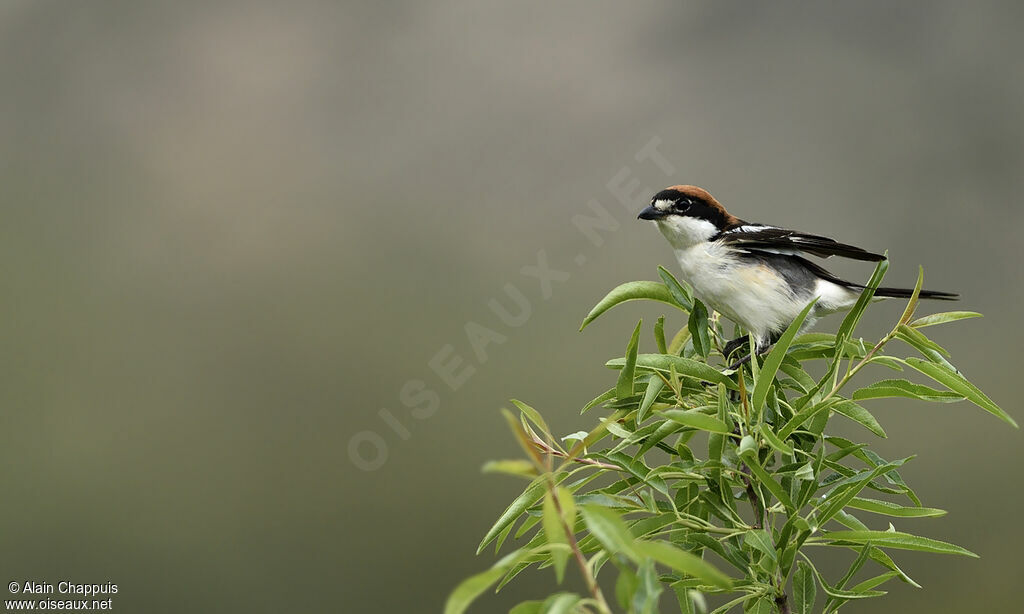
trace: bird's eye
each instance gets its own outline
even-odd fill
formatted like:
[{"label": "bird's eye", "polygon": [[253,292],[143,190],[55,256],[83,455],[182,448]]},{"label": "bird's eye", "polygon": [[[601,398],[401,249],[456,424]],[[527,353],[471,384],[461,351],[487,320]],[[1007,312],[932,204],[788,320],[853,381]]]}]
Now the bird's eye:
[{"label": "bird's eye", "polygon": [[689,210],[692,204],[692,200],[688,198],[684,198],[676,201],[675,205],[675,209],[682,212]]}]

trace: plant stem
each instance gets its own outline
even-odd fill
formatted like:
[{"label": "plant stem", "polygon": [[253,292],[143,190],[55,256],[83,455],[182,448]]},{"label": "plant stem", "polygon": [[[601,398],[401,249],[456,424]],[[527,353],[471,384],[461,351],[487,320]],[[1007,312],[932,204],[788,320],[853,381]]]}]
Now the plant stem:
[{"label": "plant stem", "polygon": [[783,593],[775,598],[775,603],[778,609],[780,614],[792,614],[788,602],[788,596],[784,593]]},{"label": "plant stem", "polygon": [[850,369],[847,373],[832,389],[820,402],[823,402],[829,399],[845,386],[849,381],[879,350],[893,338],[898,331],[894,330],[881,339],[857,364]]},{"label": "plant stem", "polygon": [[574,531],[566,522],[561,504],[556,492],[554,481],[549,479],[548,488],[561,525],[569,543],[572,552],[586,583],[602,614],[613,614],[605,599],[601,590],[577,542]]},{"label": "plant stem", "polygon": [[570,461],[593,466],[605,469],[619,471],[620,467],[591,459],[575,457],[559,450],[553,448],[544,442],[536,438],[533,438],[534,445],[550,455],[566,459],[566,463]]},{"label": "plant stem", "polygon": [[758,529],[764,528],[767,524],[767,512],[759,496],[750,479],[750,470],[745,463],[741,467],[741,478],[746,488],[746,493],[755,516],[755,523],[753,528]]}]

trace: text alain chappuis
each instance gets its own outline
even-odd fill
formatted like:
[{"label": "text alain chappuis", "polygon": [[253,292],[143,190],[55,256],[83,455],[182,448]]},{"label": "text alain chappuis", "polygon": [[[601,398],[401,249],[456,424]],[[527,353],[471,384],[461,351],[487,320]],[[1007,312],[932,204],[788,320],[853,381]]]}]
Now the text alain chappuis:
[{"label": "text alain chappuis", "polygon": [[46,582],[26,581],[10,581],[7,588],[11,594],[21,594],[23,598],[15,602],[9,601],[5,603],[6,609],[55,610],[111,610],[113,606],[113,596],[119,592],[117,584],[110,582],[102,584],[62,581],[55,584]]}]

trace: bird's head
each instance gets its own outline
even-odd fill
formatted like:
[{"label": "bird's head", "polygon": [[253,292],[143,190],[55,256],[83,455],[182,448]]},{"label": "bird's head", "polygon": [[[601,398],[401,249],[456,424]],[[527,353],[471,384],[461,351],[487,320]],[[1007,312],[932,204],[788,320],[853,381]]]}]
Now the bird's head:
[{"label": "bird's head", "polygon": [[723,206],[706,190],[692,185],[675,185],[658,192],[652,199],[651,204],[639,213],[638,219],[654,221],[662,233],[674,247],[685,247],[708,240],[720,232],[742,224],[742,221],[727,212]]}]

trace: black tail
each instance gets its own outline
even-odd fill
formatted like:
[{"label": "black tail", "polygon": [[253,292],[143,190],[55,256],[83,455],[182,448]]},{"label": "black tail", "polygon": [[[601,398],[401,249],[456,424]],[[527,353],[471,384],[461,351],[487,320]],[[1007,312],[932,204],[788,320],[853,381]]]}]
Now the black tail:
[{"label": "black tail", "polygon": [[[880,287],[874,291],[874,296],[878,297],[897,298],[910,298],[913,293],[913,289]],[[960,294],[937,291],[921,290],[919,296],[923,299],[948,300],[947,301],[959,300]]]}]

